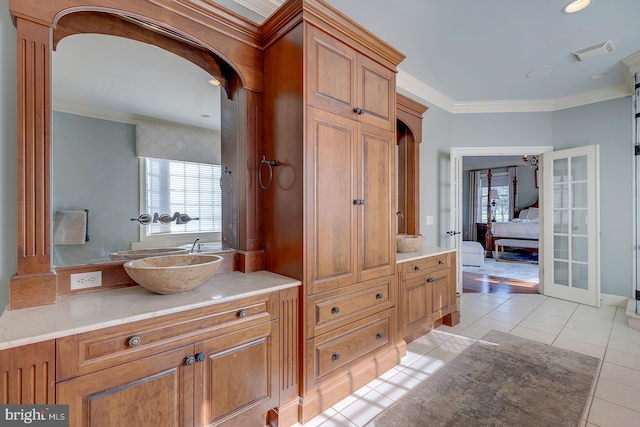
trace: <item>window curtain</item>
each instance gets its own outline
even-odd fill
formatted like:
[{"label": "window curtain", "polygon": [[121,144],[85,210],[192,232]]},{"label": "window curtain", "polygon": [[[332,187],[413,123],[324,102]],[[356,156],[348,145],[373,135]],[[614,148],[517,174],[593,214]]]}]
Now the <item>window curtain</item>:
[{"label": "window curtain", "polygon": [[481,174],[479,170],[470,171],[469,196],[469,223],[468,225],[469,241],[477,241],[477,233],[476,222],[478,222],[479,212],[479,189],[481,185]]},{"label": "window curtain", "polygon": [[508,168],[509,195],[509,200],[511,205],[509,211],[509,220],[514,219],[513,215],[518,205],[517,200],[517,166],[512,166]]}]

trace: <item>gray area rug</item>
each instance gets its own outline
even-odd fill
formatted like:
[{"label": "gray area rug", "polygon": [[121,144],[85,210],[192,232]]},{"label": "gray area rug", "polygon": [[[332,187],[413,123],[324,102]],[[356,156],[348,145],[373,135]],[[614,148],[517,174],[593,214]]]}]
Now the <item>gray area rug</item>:
[{"label": "gray area rug", "polygon": [[486,258],[483,267],[469,266],[462,266],[463,273],[465,272],[490,275],[498,277],[511,278],[539,283],[538,267],[539,268],[537,264],[529,264],[505,262],[496,262],[494,258]]},{"label": "gray area rug", "polygon": [[543,427],[579,426],[601,360],[596,358],[492,330],[421,384],[379,415],[367,425],[372,427],[453,426],[473,427],[478,426]]}]

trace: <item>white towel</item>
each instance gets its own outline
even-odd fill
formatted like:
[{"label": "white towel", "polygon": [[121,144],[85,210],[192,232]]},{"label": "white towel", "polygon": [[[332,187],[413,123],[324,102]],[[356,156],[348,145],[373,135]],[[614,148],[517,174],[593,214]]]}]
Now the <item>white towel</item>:
[{"label": "white towel", "polygon": [[68,245],[85,244],[87,232],[87,212],[83,210],[79,210],[77,211],[56,211],[55,216],[53,230],[53,245]]}]

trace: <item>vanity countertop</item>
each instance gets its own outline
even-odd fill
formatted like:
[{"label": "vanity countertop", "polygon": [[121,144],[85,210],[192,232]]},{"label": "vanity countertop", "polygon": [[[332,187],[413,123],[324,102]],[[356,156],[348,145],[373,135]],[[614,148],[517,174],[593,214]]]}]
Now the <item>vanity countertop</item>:
[{"label": "vanity countertop", "polygon": [[457,251],[455,248],[448,248],[429,246],[423,246],[420,250],[415,252],[398,253],[396,258],[398,264],[415,260],[427,257],[440,255],[445,253]]},{"label": "vanity countertop", "polygon": [[247,274],[235,271],[215,275],[209,282],[194,290],[180,294],[170,295],[155,294],[140,286],[61,297],[56,304],[10,311],[6,309],[0,318],[0,350],[108,327],[188,310],[301,285],[300,281],[266,271],[261,271]]}]

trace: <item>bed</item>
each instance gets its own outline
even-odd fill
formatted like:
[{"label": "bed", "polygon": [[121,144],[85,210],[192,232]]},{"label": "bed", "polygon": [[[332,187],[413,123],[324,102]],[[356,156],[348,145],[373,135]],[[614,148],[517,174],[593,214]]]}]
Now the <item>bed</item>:
[{"label": "bed", "polygon": [[[495,248],[494,242],[501,239],[521,240],[530,241],[538,241],[539,237],[539,210],[538,201],[527,207],[517,211],[515,204],[517,189],[517,179],[515,179],[513,185],[514,185],[513,210],[513,219],[508,222],[492,222],[489,220],[487,224],[487,230],[485,240],[486,256],[490,258],[493,257],[493,252]],[[491,191],[491,175],[489,170],[488,179],[489,195]],[[488,218],[492,217],[489,213]]]}]

